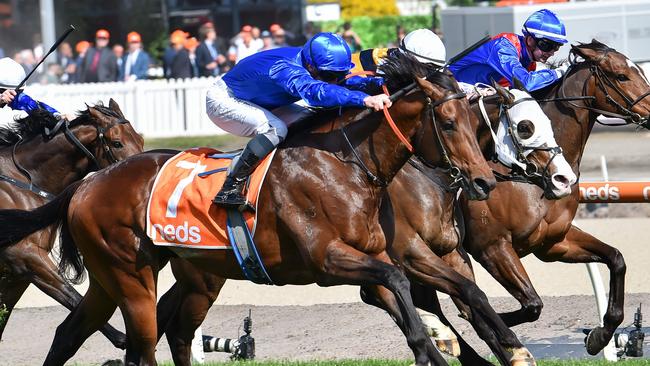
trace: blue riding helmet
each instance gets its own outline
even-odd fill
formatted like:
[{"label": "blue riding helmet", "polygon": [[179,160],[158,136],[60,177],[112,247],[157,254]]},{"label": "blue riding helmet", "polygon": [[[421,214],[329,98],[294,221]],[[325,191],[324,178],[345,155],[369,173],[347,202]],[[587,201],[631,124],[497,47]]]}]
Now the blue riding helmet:
[{"label": "blue riding helmet", "polygon": [[346,42],[339,35],[327,32],[315,34],[304,46],[301,51],[304,63],[311,65],[319,71],[345,72],[355,67],[351,60],[351,52]]},{"label": "blue riding helmet", "polygon": [[537,39],[547,39],[560,44],[564,44],[567,43],[565,27],[564,23],[559,19],[555,13],[547,9],[542,9],[531,14],[524,24],[523,29],[524,34],[532,36]]}]

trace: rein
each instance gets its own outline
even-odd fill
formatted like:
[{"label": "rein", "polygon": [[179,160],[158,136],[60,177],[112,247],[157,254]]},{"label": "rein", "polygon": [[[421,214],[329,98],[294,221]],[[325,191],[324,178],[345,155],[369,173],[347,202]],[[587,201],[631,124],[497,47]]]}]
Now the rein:
[{"label": "rein", "polygon": [[[541,103],[561,101],[565,101],[573,107],[577,109],[585,109],[608,117],[621,119],[627,121],[618,125],[624,125],[633,123],[643,127],[648,123],[648,117],[642,117],[637,113],[630,111],[634,106],[642,100],[650,95],[650,89],[638,97],[633,101],[619,88],[615,85],[609,77],[603,72],[598,63],[607,56],[608,50],[596,62],[582,61],[589,62],[590,77],[586,79],[582,89],[584,94],[589,80],[589,79],[594,76],[598,89],[603,92],[608,103],[612,104],[623,114],[607,111],[588,105],[577,105],[571,101],[580,100],[589,101],[593,104],[596,99],[596,96],[587,96],[587,95],[567,97],[565,89],[568,72],[563,75],[562,80],[561,89],[562,97],[540,100],[538,101]],[[618,95],[622,97],[627,106],[623,106],[611,96],[606,85],[615,91]],[[577,54],[572,49],[571,54],[573,58],[569,57],[569,61],[572,66],[580,64],[577,60]]]},{"label": "rein", "polygon": [[[31,175],[28,170],[23,167],[16,158],[17,147],[24,141],[22,137],[14,144],[12,151],[12,159],[16,167],[27,179],[29,183],[21,181],[0,173],[0,181],[4,181],[20,188],[28,190],[36,194],[49,200],[54,199],[55,195],[44,190],[33,184]],[[98,160],[92,152],[86,148],[70,129],[70,122],[65,119],[60,119],[52,129],[44,126],[44,134],[46,139],[51,140],[62,128],[64,134],[68,140],[80,150],[95,166],[99,170],[101,167]],[[106,128],[104,127],[94,126],[97,132],[97,138],[90,143],[93,143],[99,140],[103,150],[106,154],[111,165],[119,161],[113,153],[108,140],[105,135],[108,130],[118,124],[128,123],[124,119],[110,125]]]}]

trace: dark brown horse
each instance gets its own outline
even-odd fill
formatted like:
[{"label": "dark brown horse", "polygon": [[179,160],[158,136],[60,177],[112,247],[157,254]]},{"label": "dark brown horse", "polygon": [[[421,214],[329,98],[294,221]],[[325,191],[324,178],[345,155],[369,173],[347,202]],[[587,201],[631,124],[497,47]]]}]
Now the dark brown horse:
[{"label": "dark brown horse", "polygon": [[[379,211],[386,186],[369,183],[368,176],[374,175],[379,183],[390,182],[411,155],[382,116],[376,113],[354,122],[357,111],[348,111],[331,121],[331,115],[322,115],[320,119],[330,117],[330,122],[312,130],[296,133],[277,151],[261,192],[255,238],[262,259],[275,285],[317,283],[323,286],[350,284],[365,286],[370,291],[374,286],[383,303],[405,335],[418,365],[447,364],[434,349],[423,328],[410,298],[408,280],[391,262],[386,250],[386,240],[379,222]],[[155,364],[154,348],[157,342],[156,315],[156,274],[169,255],[185,259],[194,266],[226,278],[243,279],[243,275],[232,252],[156,247],[145,234],[145,215],[147,198],[156,175],[163,163],[174,155],[165,153],[152,153],[135,156],[67,189],[52,202],[32,212],[16,210],[4,211],[2,223],[12,223],[0,241],[6,244],[59,220],[61,212],[65,212],[62,230],[62,264],[70,264],[78,271],[83,269],[77,247],[83,256],[83,263],[91,274],[89,290],[79,305],[57,330],[46,364],[61,364],[71,356],[86,338],[107,321],[117,305],[121,309],[127,328],[127,363]],[[386,80],[403,85],[416,81],[419,88],[396,101],[390,111],[399,129],[415,147],[416,155],[428,163],[440,166],[450,161],[463,178],[468,193],[475,198],[485,198],[495,181],[476,143],[476,126],[471,127],[470,114],[462,93],[458,93],[453,79],[443,73],[432,73],[416,61],[400,57],[393,68],[386,69]],[[353,145],[348,145],[342,135],[343,127]],[[116,187],[121,194],[117,201],[114,194]],[[452,86],[453,93],[440,84]]]},{"label": "dark brown horse", "polygon": [[[393,261],[405,269],[408,276],[417,283],[423,283],[446,293],[472,300],[472,308],[477,317],[474,325],[482,338],[486,340],[503,364],[533,362],[527,350],[523,349],[489,305],[485,296],[474,283],[454,272],[441,258],[456,249],[462,243],[454,227],[455,191],[447,188],[450,184],[447,176],[412,159],[396,176],[388,188],[390,200],[386,202],[383,218],[385,232],[389,238],[388,251]],[[190,365],[190,347],[195,328],[199,326],[226,281],[217,276],[197,270],[182,259],[172,259],[172,270],[178,281],[159,301],[159,334],[165,331],[176,365]],[[512,121],[514,131],[519,131],[525,139],[514,136],[523,145],[536,148],[528,158],[540,172],[550,165],[548,174],[538,184],[547,189],[546,196],[560,196],[570,194],[569,184],[576,179],[563,157],[548,149],[556,145],[552,135],[551,123],[534,100],[527,100],[528,95],[520,91],[512,91],[516,96],[497,86],[498,95],[486,98],[486,109],[492,129],[496,130],[502,121],[499,117],[506,112]],[[477,138],[483,142],[483,153],[490,156],[495,147],[490,143],[492,135],[484,123]],[[368,303],[381,306],[365,288],[361,297]],[[560,189],[551,182],[567,181],[567,185]],[[437,344],[452,349],[448,339]],[[569,175],[561,175],[559,167],[569,169]],[[475,114],[480,115],[478,104],[474,104]],[[523,116],[516,112],[527,110]],[[430,308],[425,302],[421,307]],[[518,110],[510,110],[517,105]],[[539,137],[532,142],[533,136]]]},{"label": "dark brown horse", "polygon": [[[541,302],[519,260],[519,256],[532,252],[543,260],[558,260],[581,263],[595,261],[607,263],[612,271],[610,303],[605,329],[598,328],[591,336],[590,352],[594,353],[605,344],[622,318],[622,284],[625,267],[619,252],[570,225],[577,206],[577,188],[573,190],[572,195],[559,201],[545,200],[542,189],[526,183],[498,182],[499,195],[482,202],[465,202],[464,215],[469,235],[464,243],[473,254],[522,304],[522,310],[502,315],[509,325],[536,320],[541,310]],[[555,101],[543,104],[545,112],[551,117],[557,141],[563,148],[565,157],[576,172],[589,134],[598,114],[619,115],[638,124],[646,123],[650,110],[647,96],[650,88],[642,71],[621,54],[595,41],[590,44],[573,47],[572,54],[583,57],[561,83],[535,93],[538,99]],[[442,258],[464,275],[473,279],[469,258],[463,248],[456,248],[464,231],[455,232],[453,219],[453,195],[444,189],[444,183],[431,184],[427,177],[439,182],[447,180],[442,172],[419,166],[420,173],[407,164],[391,183],[388,191],[396,190],[399,200],[393,200],[397,220],[396,235],[426,242],[438,254],[449,253]],[[179,281],[160,301],[161,321],[168,316],[175,316],[167,325],[167,337],[175,352],[189,359],[189,344],[194,330],[192,323],[202,316],[201,306],[213,302],[224,281],[216,277],[193,272],[187,265],[175,259],[171,265]],[[412,281],[412,294],[416,306],[441,315],[437,298],[432,297],[431,288]],[[460,337],[462,351],[459,359],[466,365],[487,364]],[[489,152],[489,134],[484,133],[480,138],[482,149]],[[492,167],[504,175],[508,171],[497,163]],[[467,307],[463,307],[464,316],[471,317]],[[180,304],[178,312],[173,313],[173,304]],[[575,242],[576,236],[584,239]],[[443,323],[450,324],[443,316]],[[401,183],[402,189],[395,188]],[[393,241],[399,243],[407,239]]]},{"label": "dark brown horse", "polygon": [[[117,104],[111,99],[108,108],[101,105],[89,107],[68,124],[61,124],[50,114],[43,110],[37,110],[7,127],[0,128],[0,163],[2,180],[0,184],[1,208],[32,209],[43,205],[70,184],[80,180],[89,173],[142,151],[143,140],[125,119]],[[30,283],[72,311],[82,297],[65,281],[48,255],[53,246],[56,230],[50,229],[33,234],[13,246],[0,248],[0,303],[7,312],[5,320],[9,317],[16,303]],[[107,325],[100,330],[118,347],[125,348],[125,338],[122,333]],[[8,181],[13,178],[18,184],[32,182],[34,189],[30,190],[28,185],[21,187]],[[0,339],[6,325],[6,321],[0,323]]]},{"label": "dark brown horse", "polygon": [[[534,321],[539,318],[543,304],[535,290],[519,258],[532,253],[545,262],[559,261],[569,263],[605,263],[610,271],[610,287],[608,308],[603,320],[604,326],[593,329],[587,337],[587,352],[597,354],[610,340],[623,317],[625,263],[619,251],[572,225],[578,205],[579,193],[576,184],[571,196],[556,201],[542,200],[539,188],[526,184],[500,181],[488,200],[478,203],[464,199],[462,203],[466,229],[464,248],[522,304],[521,309],[501,315],[507,325],[514,325]],[[627,123],[634,123],[646,127],[650,116],[650,86],[642,70],[620,53],[595,40],[590,43],[571,47],[572,66],[562,82],[533,93],[538,100],[551,100],[543,104],[544,110],[552,120],[556,138],[573,169],[578,173],[584,148],[597,116],[601,114],[625,119]],[[472,277],[468,259],[462,259],[462,252],[448,259],[460,271]],[[467,308],[461,305],[462,311],[467,317]]]}]

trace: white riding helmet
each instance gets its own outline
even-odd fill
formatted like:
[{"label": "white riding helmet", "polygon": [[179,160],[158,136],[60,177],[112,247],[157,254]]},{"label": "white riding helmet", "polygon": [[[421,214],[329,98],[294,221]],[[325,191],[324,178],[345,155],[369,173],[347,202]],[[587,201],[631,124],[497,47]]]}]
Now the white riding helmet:
[{"label": "white riding helmet", "polygon": [[417,29],[407,34],[402,41],[399,47],[400,50],[405,53],[413,56],[419,61],[423,63],[432,63],[439,66],[444,65],[446,57],[446,49],[442,41],[435,33],[428,29]]},{"label": "white riding helmet", "polygon": [[11,89],[17,87],[26,75],[25,71],[22,66],[12,59],[8,57],[0,59],[0,88]]}]

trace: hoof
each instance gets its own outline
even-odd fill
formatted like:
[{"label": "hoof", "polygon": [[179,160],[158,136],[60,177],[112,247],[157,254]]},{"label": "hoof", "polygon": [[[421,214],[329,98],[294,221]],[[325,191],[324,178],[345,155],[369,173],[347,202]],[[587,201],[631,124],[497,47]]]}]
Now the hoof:
[{"label": "hoof", "polygon": [[441,339],[435,338],[435,344],[439,351],[450,356],[454,357],[458,357],[460,354],[460,348],[458,340],[454,337],[453,339]]},{"label": "hoof", "polygon": [[510,366],[536,366],[536,362],[533,356],[525,347],[509,350],[513,356],[510,359]]},{"label": "hoof", "polygon": [[585,344],[588,354],[592,355],[596,355],[606,346],[610,339],[605,339],[604,333],[604,328],[600,327],[596,327],[590,331],[585,339]]}]

